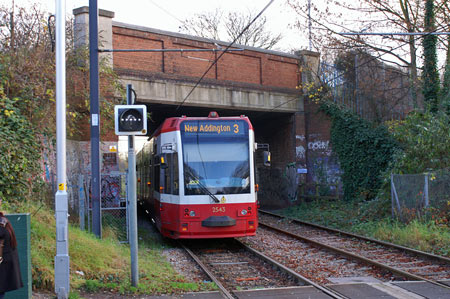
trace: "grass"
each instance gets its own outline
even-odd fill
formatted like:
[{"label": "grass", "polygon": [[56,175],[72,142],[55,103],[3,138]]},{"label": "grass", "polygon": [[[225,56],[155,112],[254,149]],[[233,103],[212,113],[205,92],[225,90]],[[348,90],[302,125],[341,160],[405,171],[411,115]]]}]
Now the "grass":
[{"label": "grass", "polygon": [[423,221],[414,220],[406,224],[391,219],[390,214],[390,203],[386,201],[380,201],[362,202],[354,201],[350,202],[346,201],[323,201],[303,202],[296,206],[290,207],[280,211],[280,213],[286,216],[331,227],[364,235],[377,239],[444,256],[450,257],[450,227],[446,224],[436,224],[440,221],[433,220]]},{"label": "grass", "polygon": [[[177,294],[194,291],[204,291],[216,289],[215,283],[199,283],[187,281],[184,277],[177,274],[161,253],[165,245],[143,230],[139,230],[139,283],[137,287],[131,286],[130,250],[128,244],[120,244],[114,233],[116,229],[105,228],[103,232],[104,238],[100,240],[92,234],[79,230],[77,226],[69,225],[69,245],[71,298],[79,298],[77,291],[95,293],[101,291],[108,291],[121,294],[146,294],[150,295],[169,294]],[[12,204],[6,205],[10,207],[6,212],[25,213],[31,213],[31,249],[33,289],[54,291],[54,259],[56,254],[55,227],[54,211],[44,205],[42,208],[38,203],[29,202],[17,204],[11,210]]]}]

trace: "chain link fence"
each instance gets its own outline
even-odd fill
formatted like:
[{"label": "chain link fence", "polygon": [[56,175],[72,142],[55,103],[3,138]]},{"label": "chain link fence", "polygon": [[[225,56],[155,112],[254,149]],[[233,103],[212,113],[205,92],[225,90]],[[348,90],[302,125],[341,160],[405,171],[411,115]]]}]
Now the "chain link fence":
[{"label": "chain link fence", "polygon": [[428,220],[432,219],[443,224],[447,224],[450,219],[450,170],[442,170],[430,173],[418,174],[391,174],[391,188],[392,216],[404,222],[408,222],[414,219],[424,220]]},{"label": "chain link fence", "polygon": [[[126,192],[127,178],[126,173],[111,173],[109,174],[102,174],[101,179],[101,201],[102,235],[113,234],[117,237],[120,242],[128,242],[128,231],[129,224],[128,209]],[[85,223],[87,220],[87,227],[88,231],[92,231],[92,210],[90,177],[89,176],[82,186],[88,186],[85,190],[85,192],[80,192],[80,210],[80,228],[85,230]]]}]

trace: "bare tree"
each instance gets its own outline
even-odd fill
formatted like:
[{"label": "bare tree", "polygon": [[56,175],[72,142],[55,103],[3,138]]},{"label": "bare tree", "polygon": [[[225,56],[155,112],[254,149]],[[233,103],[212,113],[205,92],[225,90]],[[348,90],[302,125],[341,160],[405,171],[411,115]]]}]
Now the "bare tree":
[{"label": "bare tree", "polygon": [[220,35],[219,31],[223,18],[223,12],[217,8],[216,10],[202,13],[193,15],[194,17],[184,20],[180,27],[180,31],[189,34],[206,38],[211,38],[216,40],[220,40]]},{"label": "bare tree", "polygon": [[[423,33],[427,31],[424,26],[425,1],[413,0],[389,0],[385,1],[373,0],[352,1],[348,0],[336,1],[327,1],[323,3],[311,2],[309,7],[307,1],[287,0],[290,7],[296,11],[299,17],[295,25],[302,32],[308,31],[309,22],[313,23],[311,35],[314,47],[325,57],[336,57],[338,52],[359,49],[363,49],[374,57],[391,64],[396,64],[407,69],[410,76],[411,95],[416,107],[418,107],[421,83],[419,77],[421,70],[422,59],[421,55],[422,51],[421,47],[423,35],[355,35],[351,36],[338,34],[342,32],[382,32]],[[446,0],[435,0],[436,31],[447,31],[450,11]],[[439,37],[438,52],[448,51],[448,43],[444,37]],[[444,63],[441,63],[441,71],[443,72]]]},{"label": "bare tree", "polygon": [[[217,8],[215,11],[206,12],[195,14],[192,18],[186,19],[180,27],[180,31],[185,33],[207,38],[231,42],[237,38],[236,43],[259,48],[270,49],[274,47],[282,38],[282,34],[274,34],[266,29],[267,20],[265,16],[260,17],[244,32],[245,27],[255,18],[256,14],[252,12],[245,14],[238,12],[230,12],[226,14]],[[238,37],[242,32],[242,36]]]}]

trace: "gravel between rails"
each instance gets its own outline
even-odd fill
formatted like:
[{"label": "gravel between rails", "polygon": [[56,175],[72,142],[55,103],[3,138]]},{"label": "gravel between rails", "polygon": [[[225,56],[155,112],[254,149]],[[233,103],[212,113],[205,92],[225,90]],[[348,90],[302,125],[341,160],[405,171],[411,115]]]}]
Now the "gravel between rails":
[{"label": "gravel between rails", "polygon": [[333,283],[332,279],[348,277],[371,277],[381,281],[390,281],[395,279],[392,274],[375,268],[360,262],[351,260],[345,257],[313,246],[284,235],[259,227],[256,236],[251,237],[239,238],[242,242],[258,250],[288,267],[300,274],[317,283],[322,284]]},{"label": "gravel between rails", "polygon": [[261,215],[259,219],[263,222],[293,233],[297,234],[324,244],[338,248],[399,269],[407,272],[425,277],[434,280],[441,280],[450,279],[450,265],[426,258],[397,249],[350,237],[341,235],[305,225],[293,223],[287,219],[282,219],[267,215]]}]

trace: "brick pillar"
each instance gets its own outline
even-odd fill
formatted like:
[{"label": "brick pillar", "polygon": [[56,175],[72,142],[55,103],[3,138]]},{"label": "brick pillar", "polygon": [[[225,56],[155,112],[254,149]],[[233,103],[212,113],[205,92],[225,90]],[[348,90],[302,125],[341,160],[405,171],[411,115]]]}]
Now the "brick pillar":
[{"label": "brick pillar", "polygon": [[304,183],[306,180],[307,162],[306,158],[307,152],[307,141],[306,139],[307,133],[305,113],[303,112],[297,112],[294,117],[295,117],[295,156],[299,181],[299,183]]},{"label": "brick pillar", "polygon": [[[309,132],[308,127],[311,125],[308,121],[307,115],[310,113],[308,103],[306,103],[307,99],[303,99],[300,111],[295,114],[295,145],[296,161],[299,183],[306,183],[307,179],[307,173],[311,170],[307,169],[308,143]],[[305,86],[310,83],[318,81],[318,77],[320,54],[312,51],[303,50],[295,53],[301,57],[300,62],[300,69],[301,77],[300,81],[305,93]]]}]

